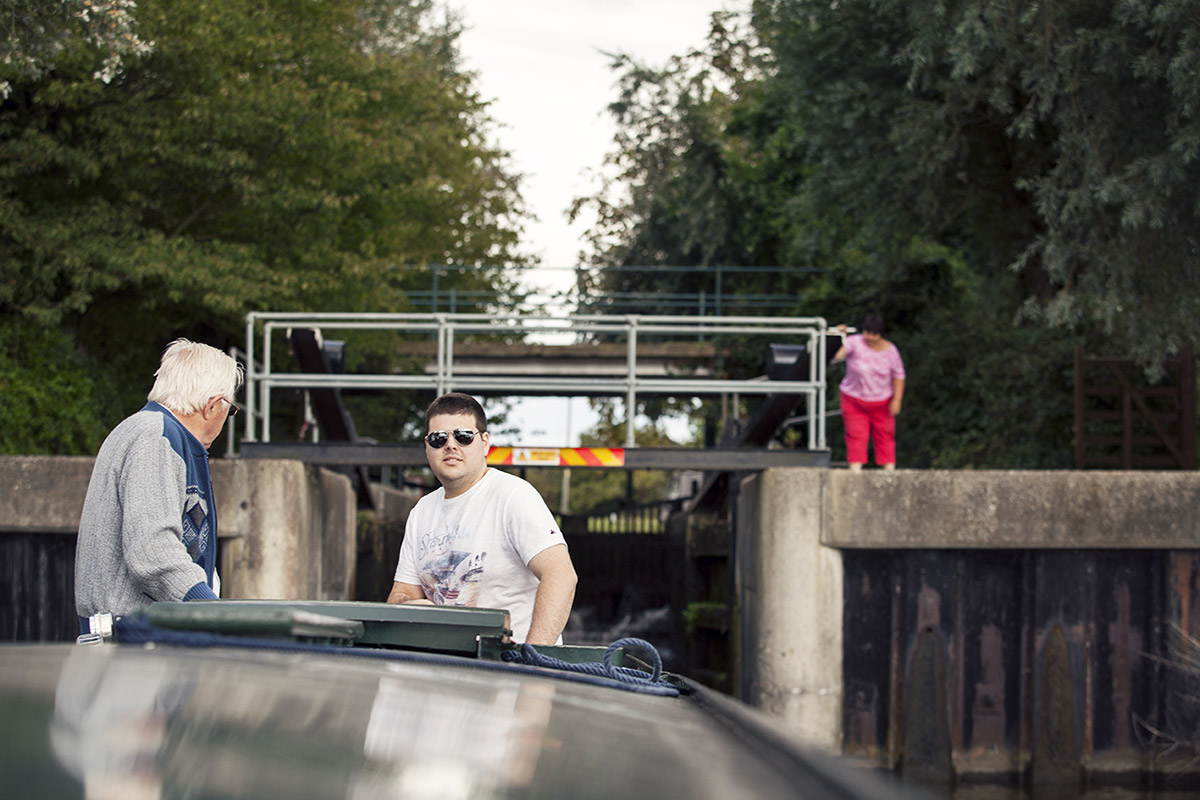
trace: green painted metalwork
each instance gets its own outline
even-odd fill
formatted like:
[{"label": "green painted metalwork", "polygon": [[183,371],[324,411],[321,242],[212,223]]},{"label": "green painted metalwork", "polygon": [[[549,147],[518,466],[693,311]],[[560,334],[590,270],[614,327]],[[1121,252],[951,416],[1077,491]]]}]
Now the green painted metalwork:
[{"label": "green painted metalwork", "polygon": [[364,627],[362,622],[312,612],[303,609],[274,605],[247,606],[235,603],[207,602],[159,603],[148,605],[141,611],[147,622],[156,627],[169,629],[274,638],[358,640],[363,637]]},{"label": "green painted metalwork", "polygon": [[[149,623],[159,628],[261,638],[340,643],[357,647],[374,647],[454,654],[483,660],[502,661],[503,654],[519,647],[512,643],[508,614],[505,610],[443,606],[324,601],[223,600],[219,601],[151,604],[140,611]],[[538,653],[572,664],[602,663],[606,648],[590,646],[538,646]],[[617,648],[609,662],[617,668],[625,665],[623,649]]]},{"label": "green painted metalwork", "polygon": [[[372,647],[452,654],[483,660],[502,661],[504,654],[520,647],[512,642],[509,615],[505,610],[443,606],[325,601],[224,600],[151,604],[140,610],[149,624],[160,628],[247,637],[344,644],[355,647]],[[603,663],[606,647],[561,645],[537,647],[539,653],[570,664]],[[613,667],[625,667],[624,649],[617,647],[610,660]]]},{"label": "green painted metalwork", "polygon": [[[220,601],[179,603],[158,603],[147,607],[148,621],[160,627],[266,637],[291,636],[298,638],[349,638],[354,646],[370,646],[458,654],[476,658],[480,637],[491,637],[501,641],[511,635],[508,613],[504,610],[439,606],[352,602],[318,601],[224,600]],[[293,632],[287,626],[295,623],[298,613],[301,620],[309,620],[311,633]],[[336,634],[348,624],[357,627],[355,635]]]}]

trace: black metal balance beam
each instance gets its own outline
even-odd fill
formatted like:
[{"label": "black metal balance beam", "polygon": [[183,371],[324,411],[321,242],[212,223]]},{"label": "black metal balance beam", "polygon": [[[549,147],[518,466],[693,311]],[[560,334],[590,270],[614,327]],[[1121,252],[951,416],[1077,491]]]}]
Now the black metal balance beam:
[{"label": "black metal balance beam", "polygon": [[[639,448],[624,449],[624,469],[644,469],[724,471],[753,471],[778,467],[829,467],[829,452],[797,449],[771,450],[759,448],[731,448],[709,449],[679,448]],[[298,460],[306,463],[335,466],[425,466],[424,445],[331,442],[315,443],[255,443],[242,441],[239,446],[240,455],[245,458]],[[571,469],[619,469],[623,467],[572,466]],[[538,465],[544,468],[560,468],[553,465]],[[554,448],[528,448],[542,450]]]}]

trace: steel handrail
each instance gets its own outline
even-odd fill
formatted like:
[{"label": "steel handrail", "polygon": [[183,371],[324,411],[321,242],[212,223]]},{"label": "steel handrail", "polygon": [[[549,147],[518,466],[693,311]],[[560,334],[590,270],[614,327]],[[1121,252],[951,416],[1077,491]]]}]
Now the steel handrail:
[{"label": "steel handrail", "polygon": [[[505,392],[516,396],[526,392],[562,391],[566,396],[577,392],[584,379],[591,394],[624,395],[627,411],[625,447],[635,446],[634,412],[638,394],[708,395],[713,394],[766,395],[786,392],[804,395],[808,402],[808,440],[812,449],[826,449],[826,334],[832,332],[823,317],[707,317],[656,315],[572,315],[553,317],[505,314],[342,312],[250,312],[246,317],[246,388],[245,441],[259,441],[258,422],[262,424],[261,441],[270,442],[269,410],[272,388],[346,388],[431,389],[440,395],[451,390]],[[718,335],[773,335],[808,343],[809,381],[779,381],[646,377],[638,377],[638,341],[645,336],[685,336],[702,339]],[[432,374],[344,374],[328,375],[274,371],[271,361],[271,337],[276,331],[299,327],[340,330],[390,330],[402,333],[433,333],[437,341],[436,368]],[[455,375],[454,352],[457,335],[481,335],[531,337],[569,334],[578,339],[599,334],[626,340],[626,374],[621,378],[592,377],[587,379],[546,377]],[[255,360],[255,336],[261,330],[262,363]]]}]

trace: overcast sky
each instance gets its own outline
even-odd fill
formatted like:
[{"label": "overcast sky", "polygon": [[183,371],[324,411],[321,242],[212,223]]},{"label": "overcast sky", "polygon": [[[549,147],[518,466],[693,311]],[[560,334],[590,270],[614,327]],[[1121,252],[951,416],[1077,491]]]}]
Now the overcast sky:
[{"label": "overcast sky", "polygon": [[[497,143],[512,154],[514,170],[523,175],[521,194],[538,220],[527,225],[525,250],[538,257],[543,268],[532,273],[529,288],[554,289],[569,285],[586,224],[569,226],[564,215],[573,198],[592,193],[597,185],[586,173],[599,170],[611,144],[613,129],[604,109],[615,97],[615,80],[607,53],[624,53],[653,66],[661,66],[671,57],[704,45],[712,11],[746,5],[742,0],[447,0],[447,5],[462,14],[465,31],[459,43],[465,67],[478,74],[477,85],[484,99],[491,102],[490,116],[498,122]],[[527,400],[515,417],[522,431],[518,441],[495,444],[558,446],[578,444],[578,433],[595,421],[584,401],[575,400],[568,415],[566,400]]]},{"label": "overcast sky", "polygon": [[539,221],[528,228],[527,245],[548,267],[574,267],[583,229],[567,226],[564,214],[572,199],[594,188],[584,172],[598,169],[611,146],[612,128],[605,108],[615,97],[615,79],[607,53],[624,53],[655,66],[704,43],[711,13],[724,5],[716,0],[447,0],[448,5],[462,14],[465,30],[460,46],[466,67],[478,74],[477,84],[500,128],[497,133],[500,145],[512,153],[515,169],[523,175],[522,194]]}]

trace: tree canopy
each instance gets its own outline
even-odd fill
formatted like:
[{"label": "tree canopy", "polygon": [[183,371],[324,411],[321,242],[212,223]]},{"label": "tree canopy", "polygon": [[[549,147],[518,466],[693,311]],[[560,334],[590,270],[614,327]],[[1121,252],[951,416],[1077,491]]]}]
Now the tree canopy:
[{"label": "tree canopy", "polygon": [[[757,0],[748,15],[716,14],[708,47],[655,68],[616,58],[620,92],[611,109],[618,124],[610,183],[579,203],[599,210],[585,284],[606,291],[640,282],[659,291],[697,291],[705,280],[651,268],[666,264],[779,266],[787,269],[738,278],[735,285],[748,298],[793,297],[792,313],[856,324],[869,310],[882,312],[906,360],[910,383],[899,433],[902,462],[912,466],[1049,467],[1070,463],[1071,349],[1077,344],[1139,359],[1153,378],[1165,357],[1200,345],[1200,263],[1200,168],[1196,159],[1200,137],[1200,4],[1197,0],[1039,3]],[[780,313],[750,301],[738,313]],[[840,428],[831,424],[829,441],[840,448]]]},{"label": "tree canopy", "polygon": [[[99,444],[95,434],[128,413],[146,391],[161,348],[174,336],[189,335],[219,346],[242,342],[244,313],[250,310],[407,310],[410,290],[427,290],[433,264],[467,266],[441,276],[444,288],[511,290],[514,278],[493,264],[520,264],[519,235],[524,209],[505,155],[487,143],[490,118],[456,52],[457,22],[438,15],[431,0],[306,0],[299,2],[144,0],[136,6],[117,2],[140,48],[118,47],[89,33],[77,10],[105,4],[70,3],[52,44],[21,44],[29,59],[9,58],[0,68],[8,93],[0,104],[0,364],[0,399],[32,404],[38,413],[80,434],[0,439],[0,452],[87,452]],[[60,404],[60,392],[90,397],[90,415]],[[17,13],[46,6],[16,2]]]},{"label": "tree canopy", "polygon": [[6,76],[0,80],[0,99],[6,98],[12,89],[11,79],[37,79],[55,67],[63,54],[79,46],[91,47],[104,54],[102,60],[92,78],[107,82],[121,70],[125,58],[144,54],[152,50],[152,44],[139,38],[132,12],[134,0],[61,0],[54,2],[39,0],[1,0],[0,9],[4,37],[0,39],[0,61],[5,67]]},{"label": "tree canopy", "polygon": [[820,3],[807,0],[763,0],[755,4],[755,25],[772,53],[773,81],[787,84],[804,131],[804,161],[814,167],[807,193],[812,207],[865,209],[873,236],[916,234],[953,247],[982,276],[1015,272],[1022,314],[1051,326],[1095,328],[1116,347],[1152,365],[1183,347],[1200,346],[1200,268],[1200,3],[1188,0],[1170,2],[1077,0],[1063,3],[917,2]]}]

